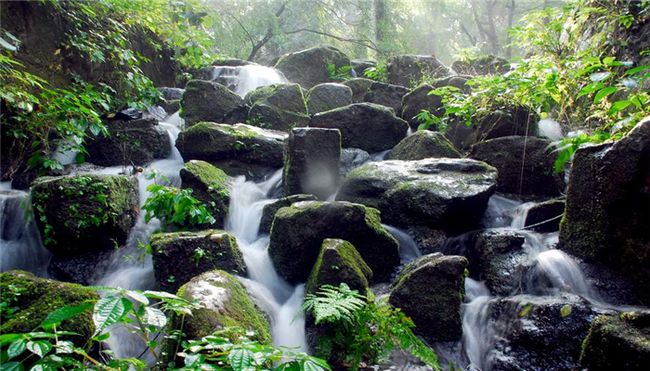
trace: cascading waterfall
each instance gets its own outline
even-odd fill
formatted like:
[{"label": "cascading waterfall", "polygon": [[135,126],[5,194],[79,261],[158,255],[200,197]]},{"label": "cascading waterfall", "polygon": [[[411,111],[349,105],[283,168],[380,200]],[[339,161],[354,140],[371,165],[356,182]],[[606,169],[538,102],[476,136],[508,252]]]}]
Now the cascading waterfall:
[{"label": "cascading waterfall", "polygon": [[249,92],[256,89],[257,87],[280,83],[285,83],[288,81],[281,72],[270,67],[253,64],[241,66],[214,66],[212,70],[212,79],[230,88],[237,94],[243,97]]}]

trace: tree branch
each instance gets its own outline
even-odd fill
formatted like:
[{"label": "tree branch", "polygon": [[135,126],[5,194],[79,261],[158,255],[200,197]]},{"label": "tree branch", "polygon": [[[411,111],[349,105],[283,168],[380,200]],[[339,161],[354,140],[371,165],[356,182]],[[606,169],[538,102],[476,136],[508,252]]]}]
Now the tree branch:
[{"label": "tree branch", "polygon": [[328,33],[322,31],[304,28],[288,31],[284,31],[285,34],[293,34],[303,32],[308,32],[317,34],[335,39],[340,41],[353,43],[364,46],[375,51],[379,51],[375,43],[370,40],[357,39],[347,38]]}]

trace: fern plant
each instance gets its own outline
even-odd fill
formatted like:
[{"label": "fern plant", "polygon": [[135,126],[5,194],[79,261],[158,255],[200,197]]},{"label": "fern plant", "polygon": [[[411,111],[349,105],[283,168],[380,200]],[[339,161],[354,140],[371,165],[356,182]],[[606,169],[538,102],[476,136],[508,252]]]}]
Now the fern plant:
[{"label": "fern plant", "polygon": [[322,286],[317,294],[307,294],[304,301],[303,310],[314,315],[316,325],[323,323],[334,323],[339,322],[350,323],[354,321],[358,312],[366,305],[366,299],[355,290],[351,290],[347,284],[343,283],[338,287],[327,285]]}]

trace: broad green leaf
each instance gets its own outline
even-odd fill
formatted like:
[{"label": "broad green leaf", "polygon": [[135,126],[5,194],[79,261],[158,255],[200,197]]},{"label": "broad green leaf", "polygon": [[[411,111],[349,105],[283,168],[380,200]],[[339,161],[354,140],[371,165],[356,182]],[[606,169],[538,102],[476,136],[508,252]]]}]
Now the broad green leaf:
[{"label": "broad green leaf", "polygon": [[147,297],[142,292],[129,290],[128,292],[127,290],[127,296],[145,305],[149,305],[149,301]]},{"label": "broad green leaf", "polygon": [[7,350],[7,355],[9,359],[14,358],[18,356],[24,352],[26,348],[27,340],[23,339],[19,339],[11,343]]},{"label": "broad green leaf", "polygon": [[618,88],[613,86],[609,86],[602,89],[594,96],[594,103],[597,103],[608,96],[618,91]]},{"label": "broad green leaf", "polygon": [[610,76],[611,76],[611,72],[597,72],[590,75],[590,80],[594,82],[597,82],[602,81],[606,79]]},{"label": "broad green leaf", "polygon": [[4,40],[4,38],[0,37],[0,46],[13,52],[17,50],[17,47],[8,42],[9,41]]},{"label": "broad green leaf", "polygon": [[109,297],[103,298],[96,302],[93,313],[93,320],[96,328],[95,335],[98,334],[108,327],[120,321],[129,311],[132,307],[132,303],[127,299],[115,296],[111,296]]},{"label": "broad green leaf", "polygon": [[48,315],[41,324],[41,327],[48,330],[60,324],[64,321],[69,319],[92,308],[94,306],[88,302],[84,304],[77,305],[71,306],[65,306],[49,313]]},{"label": "broad green leaf", "polygon": [[228,359],[233,371],[246,371],[251,369],[254,361],[254,354],[248,350],[240,348],[236,348],[231,351],[228,355]]},{"label": "broad green leaf", "polygon": [[16,362],[6,362],[0,364],[0,371],[22,371],[23,367],[20,363]]},{"label": "broad green leaf", "polygon": [[43,340],[40,340],[36,341],[31,341],[27,342],[26,346],[28,350],[42,358],[52,349],[52,345],[47,341]]},{"label": "broad green leaf", "polygon": [[611,115],[618,113],[632,104],[632,102],[628,100],[620,100],[622,101],[618,101],[614,102],[610,108],[609,113]]},{"label": "broad green leaf", "polygon": [[164,313],[160,310],[156,308],[149,307],[145,307],[143,321],[148,325],[154,326],[160,328],[164,327],[167,323],[167,318]]},{"label": "broad green leaf", "polygon": [[625,72],[626,77],[627,76],[631,76],[636,74],[640,72],[646,71],[646,70],[650,69],[650,65],[642,65],[630,69]]},{"label": "broad green leaf", "polygon": [[306,371],[322,371],[329,370],[329,368],[323,367],[322,363],[316,362],[313,358],[312,360],[311,358],[306,360],[303,364],[303,370]]}]

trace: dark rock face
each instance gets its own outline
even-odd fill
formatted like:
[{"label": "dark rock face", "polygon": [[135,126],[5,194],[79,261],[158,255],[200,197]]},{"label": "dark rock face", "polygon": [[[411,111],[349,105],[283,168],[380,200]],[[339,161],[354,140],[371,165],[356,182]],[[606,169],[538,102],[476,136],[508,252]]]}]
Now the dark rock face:
[{"label": "dark rock face", "polygon": [[204,203],[216,221],[215,227],[222,228],[229,210],[230,196],[230,186],[231,180],[224,171],[204,161],[198,160],[189,160],[180,171],[181,182],[181,188],[186,189],[192,189],[192,196]]},{"label": "dark rock face", "polygon": [[106,272],[110,265],[112,255],[114,251],[110,250],[103,250],[99,251],[94,251],[71,256],[61,255],[54,255],[49,262],[47,269],[48,273],[51,277],[61,281],[78,283],[84,285],[91,285]]},{"label": "dark rock face", "polygon": [[505,59],[491,55],[467,61],[455,61],[451,66],[452,70],[460,74],[467,75],[485,75],[506,74],[510,69],[510,62]]},{"label": "dark rock face", "polygon": [[340,283],[346,283],[350,288],[364,294],[368,288],[368,283],[372,276],[372,271],[365,262],[354,246],[345,240],[337,239],[324,239],[319,255],[310,275],[305,288],[307,293],[316,293],[321,286],[326,285],[339,286]]},{"label": "dark rock face", "polygon": [[132,120],[112,120],[107,123],[109,135],[94,137],[88,140],[85,147],[88,152],[88,161],[100,166],[135,165],[146,165],[154,160],[168,157],[171,151],[170,139],[165,129],[159,126],[156,120],[151,118]]},{"label": "dark rock face", "polygon": [[157,89],[161,94],[163,99],[166,100],[181,100],[183,95],[185,91],[185,89],[170,87],[161,87]]},{"label": "dark rock face", "polygon": [[181,104],[183,108],[182,115],[188,127],[202,121],[209,121],[221,123],[233,123],[241,121],[241,111],[245,109],[243,99],[223,85],[214,82],[201,80],[192,80],[186,85]]},{"label": "dark rock face", "polygon": [[341,148],[341,136],[339,130],[335,129],[309,128],[293,128],[285,145],[283,182],[286,195],[302,193],[312,194],[321,199],[325,199],[337,190],[339,182],[339,167]]},{"label": "dark rock face", "polygon": [[555,156],[552,152],[550,140],[533,137],[511,136],[488,140],[474,144],[470,153],[470,157],[487,163],[497,168],[498,172],[497,185],[497,191],[521,195],[556,196],[564,189],[564,180],[562,174],[554,173],[554,166]]},{"label": "dark rock face", "polygon": [[300,84],[304,88],[308,89],[318,84],[333,81],[331,77],[328,73],[328,64],[333,65],[336,71],[350,66],[350,59],[343,53],[334,47],[328,46],[320,46],[296,52],[283,55],[276,64],[275,68],[281,71],[289,81]]},{"label": "dark rock face", "polygon": [[345,85],[337,83],[322,83],[311,88],[308,93],[307,101],[308,111],[312,116],[313,114],[352,104],[352,89]]},{"label": "dark rock face", "polygon": [[524,227],[530,227],[534,230],[542,233],[558,231],[562,215],[563,215],[565,207],[565,201],[562,199],[555,199],[543,202],[533,205],[528,211],[524,223]]},{"label": "dark rock face", "polygon": [[360,77],[364,76],[364,72],[368,69],[376,66],[376,61],[364,59],[352,59],[350,63],[356,74],[356,76]]},{"label": "dark rock face", "polygon": [[433,56],[419,55],[402,55],[400,56],[395,56],[389,59],[387,68],[388,72],[388,78],[390,83],[405,86],[409,86],[420,81],[424,76],[441,77],[446,77],[452,72]]},{"label": "dark rock face", "polygon": [[364,97],[364,102],[379,104],[393,109],[396,114],[400,114],[402,107],[402,100],[405,95],[409,93],[409,89],[405,87],[397,85],[387,84],[379,82],[374,82]]},{"label": "dark rock face", "polygon": [[429,94],[434,88],[433,86],[425,84],[420,86],[403,96],[401,106],[400,117],[407,121],[411,127],[416,130],[420,123],[415,117],[423,110],[426,110],[434,114],[442,115],[443,111],[441,97],[434,94]]},{"label": "dark rock face", "polygon": [[464,257],[456,256],[444,256],[440,254],[430,254],[422,257],[406,266],[400,274],[390,293],[389,303],[398,308],[411,318],[416,325],[415,332],[429,341],[454,341],[460,339],[462,334],[460,310],[464,295],[464,272],[468,262]]},{"label": "dark rock face", "polygon": [[221,230],[207,230],[195,232],[181,232],[156,234],[151,238],[151,242],[154,271],[157,282],[164,291],[175,292],[183,285],[199,274],[216,269],[220,269],[236,275],[247,275],[247,270],[242,255],[233,236]]},{"label": "dark rock face", "polygon": [[244,124],[231,125],[208,122],[202,122],[180,132],[176,145],[184,159],[194,159],[206,161],[220,168],[230,175],[246,175],[256,178],[261,178],[269,172],[277,169],[283,166],[283,143],[288,134],[281,132],[268,130]]},{"label": "dark rock face", "polygon": [[314,195],[306,194],[295,194],[285,197],[281,198],[269,204],[265,205],[262,211],[262,217],[260,222],[259,233],[265,234],[269,234],[271,229],[272,223],[276,213],[280,208],[290,206],[295,203],[305,201],[313,201],[317,200]]},{"label": "dark rock face", "polygon": [[522,106],[501,106],[493,108],[494,110],[481,118],[477,125],[477,141],[487,140],[501,137],[512,136],[538,136],[538,124],[539,118],[536,113]]},{"label": "dark rock face", "polygon": [[642,312],[626,312],[619,315],[599,316],[592,322],[588,335],[584,341],[579,364],[589,370],[598,371],[621,369],[635,371],[646,370],[650,362],[650,344],[648,340],[650,336],[650,312],[644,311]]},{"label": "dark rock face", "polygon": [[379,280],[387,279],[399,262],[398,243],[382,226],[377,210],[360,205],[346,202],[301,202],[282,208],[276,213],[271,230],[269,253],[278,273],[290,283],[305,282],[313,265],[316,261],[324,239],[329,238],[343,239],[353,244],[374,273],[374,277]]},{"label": "dark rock face", "polygon": [[460,153],[456,150],[451,142],[445,137],[443,133],[425,130],[421,130],[407,137],[397,144],[390,153],[388,158],[395,160],[419,160],[427,158],[439,158],[443,157],[450,158],[461,158]]},{"label": "dark rock face", "polygon": [[341,150],[341,154],[340,173],[341,177],[345,177],[351,170],[362,165],[367,162],[371,160],[370,154],[363,150],[355,148],[344,148]]},{"label": "dark rock face", "polygon": [[251,125],[275,130],[288,131],[293,127],[299,127],[306,126],[309,121],[304,93],[302,88],[297,84],[272,84],[274,85],[262,86],[247,94],[244,100],[251,107],[248,113],[247,123]]},{"label": "dark rock face", "polygon": [[569,252],[590,261],[598,261],[611,268],[623,273],[637,285],[638,295],[646,304],[650,302],[650,296],[646,286],[650,279],[650,190],[650,119],[645,119],[618,142],[584,147],[575,152],[567,193],[565,214],[560,227],[560,245]]},{"label": "dark rock face", "polygon": [[364,98],[366,93],[370,90],[370,88],[374,82],[373,80],[364,78],[354,78],[344,81],[342,84],[351,88],[353,94],[352,99],[353,103],[360,103],[364,102]]},{"label": "dark rock face", "polygon": [[316,114],[312,118],[309,126],[325,128],[339,129],[342,137],[342,146],[358,148],[372,153],[389,149],[396,145],[401,139],[405,137],[408,126],[406,122],[396,117],[389,108],[369,103],[359,103]]},{"label": "dark rock face", "polygon": [[138,189],[136,179],[124,176],[83,174],[69,177],[43,177],[36,180],[32,188],[32,205],[44,245],[54,254],[64,256],[79,255],[87,252],[112,249],[125,243],[129,232],[136,222],[138,211]]},{"label": "dark rock face", "polygon": [[396,160],[371,162],[353,170],[349,173],[337,195],[337,200],[342,200],[360,203],[381,210],[383,219],[390,224],[401,226],[426,225],[433,228],[454,230],[463,229],[468,230],[480,219],[487,205],[488,200],[496,188],[496,170],[483,162],[466,159],[426,159],[417,161],[402,161]]},{"label": "dark rock face", "polygon": [[454,120],[446,127],[444,131],[445,135],[452,143],[454,147],[460,150],[465,151],[469,150],[473,144],[477,142],[477,128],[473,125],[469,126],[460,120]]}]

